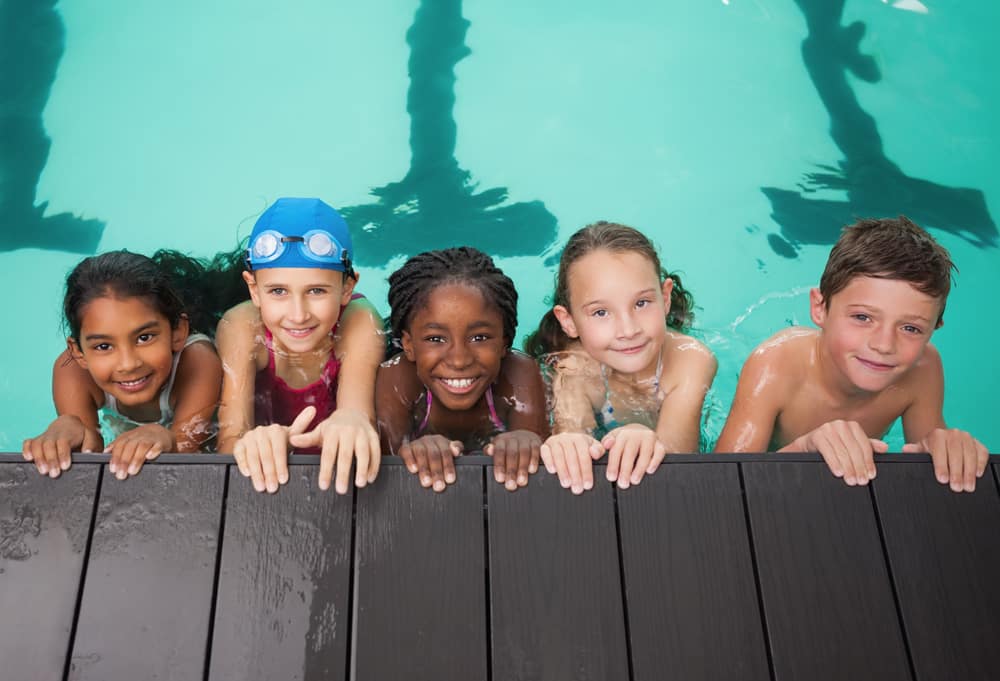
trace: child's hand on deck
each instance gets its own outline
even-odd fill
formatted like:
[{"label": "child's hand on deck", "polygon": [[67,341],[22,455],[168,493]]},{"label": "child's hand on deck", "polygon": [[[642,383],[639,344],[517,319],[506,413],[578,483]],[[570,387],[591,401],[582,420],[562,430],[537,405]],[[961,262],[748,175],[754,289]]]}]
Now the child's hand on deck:
[{"label": "child's hand on deck", "polygon": [[538,434],[528,430],[517,430],[498,434],[483,450],[494,459],[494,477],[497,482],[505,485],[507,490],[514,491],[528,484],[528,476],[537,471],[540,455],[541,439]]},{"label": "child's hand on deck", "polygon": [[157,424],[147,424],[124,432],[104,449],[104,453],[111,453],[109,471],[119,480],[124,480],[130,475],[137,475],[145,461],[152,460],[158,457],[164,451],[168,451],[174,447],[174,439],[172,433],[166,428]]},{"label": "child's hand on deck", "polygon": [[39,473],[56,479],[61,472],[70,468],[72,451],[78,447],[84,452],[90,452],[103,448],[103,440],[98,432],[85,426],[78,416],[65,415],[58,417],[40,436],[25,439],[22,446],[22,455],[25,460],[34,462]]},{"label": "child's hand on deck", "polygon": [[312,431],[292,433],[289,439],[293,447],[322,447],[319,474],[319,487],[324,490],[328,490],[336,467],[335,488],[339,494],[346,494],[349,489],[351,463],[356,459],[355,487],[364,487],[375,480],[380,466],[380,448],[378,435],[367,415],[361,411],[346,408],[336,410]]},{"label": "child's hand on deck", "polygon": [[402,443],[399,454],[410,473],[418,474],[421,486],[426,488],[431,487],[436,492],[440,492],[457,479],[453,459],[463,454],[463,444],[459,441],[452,441],[441,435],[425,435],[415,440]]},{"label": "child's hand on deck", "polygon": [[624,489],[641,481],[644,475],[654,473],[664,458],[666,450],[654,431],[648,427],[640,424],[629,424],[612,430],[604,437],[601,444],[609,453],[606,471],[606,476],[609,481],[617,481],[619,488]]},{"label": "child's hand on deck", "polygon": [[605,450],[599,442],[587,433],[575,432],[565,432],[550,436],[540,448],[540,455],[549,474],[558,474],[562,488],[570,488],[574,495],[593,488],[593,461],[603,456]]},{"label": "child's hand on deck", "polygon": [[918,442],[904,444],[902,452],[927,452],[931,455],[937,480],[943,484],[949,484],[953,492],[973,492],[975,488],[975,480],[984,474],[988,460],[989,453],[985,446],[967,432],[956,429],[937,428]]},{"label": "child's hand on deck", "polygon": [[242,475],[251,478],[255,491],[273,493],[277,491],[280,484],[284,484],[289,480],[287,458],[289,441],[292,436],[304,432],[315,416],[315,407],[307,406],[296,418],[291,426],[284,426],[277,424],[257,427],[245,433],[233,447],[233,454]]},{"label": "child's hand on deck", "polygon": [[798,438],[780,451],[819,452],[835,477],[842,477],[848,486],[865,485],[876,476],[873,452],[885,453],[889,447],[884,441],[868,437],[858,422],[854,421],[835,420],[824,424],[812,431]]}]

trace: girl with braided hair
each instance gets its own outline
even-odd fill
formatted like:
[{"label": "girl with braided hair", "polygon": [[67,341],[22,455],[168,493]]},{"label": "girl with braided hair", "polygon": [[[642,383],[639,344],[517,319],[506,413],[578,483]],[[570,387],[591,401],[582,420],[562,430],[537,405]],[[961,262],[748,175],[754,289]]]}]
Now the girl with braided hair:
[{"label": "girl with braided hair", "polygon": [[377,418],[383,451],[402,456],[410,472],[419,475],[421,485],[439,492],[456,479],[453,457],[479,448],[494,458],[494,478],[512,492],[527,484],[529,474],[537,471],[542,441],[548,434],[544,389],[538,365],[527,355],[511,350],[517,322],[517,294],[513,283],[486,254],[469,246],[422,253],[413,257],[389,277],[390,324],[393,342],[403,350],[378,368],[375,393]]}]

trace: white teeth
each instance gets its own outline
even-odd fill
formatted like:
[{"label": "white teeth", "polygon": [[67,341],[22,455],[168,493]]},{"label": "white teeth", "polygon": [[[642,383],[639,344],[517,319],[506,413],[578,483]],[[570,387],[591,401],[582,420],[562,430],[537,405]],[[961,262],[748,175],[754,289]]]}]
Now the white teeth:
[{"label": "white teeth", "polygon": [[468,387],[472,385],[475,379],[467,378],[462,378],[460,379],[442,379],[445,384],[451,387],[459,389],[463,389]]},{"label": "white teeth", "polygon": [[123,386],[128,387],[134,387],[144,382],[145,378],[137,379],[130,381],[122,381],[118,382]]}]

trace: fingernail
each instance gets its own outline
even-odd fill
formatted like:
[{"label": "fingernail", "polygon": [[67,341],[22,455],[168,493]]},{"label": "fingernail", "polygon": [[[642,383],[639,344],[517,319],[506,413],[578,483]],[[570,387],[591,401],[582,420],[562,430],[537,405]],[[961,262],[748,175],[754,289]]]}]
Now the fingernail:
[{"label": "fingernail", "polygon": [[71,467],[71,462],[69,461],[63,461],[62,463],[61,461],[61,466],[62,470],[67,470]]},{"label": "fingernail", "polygon": [[116,466],[114,462],[109,462],[108,466],[108,470],[112,473],[116,473]]},{"label": "fingernail", "polygon": [[421,484],[426,487],[426,486],[430,485],[431,481],[429,477],[428,476],[424,476],[422,477],[421,478]]},{"label": "fingernail", "polygon": [[438,491],[439,492],[444,490],[446,486],[444,482],[440,480],[434,482],[433,487],[434,491]]},{"label": "fingernail", "polygon": [[852,486],[856,485],[856,480],[854,476],[853,475],[851,476],[847,476],[845,477],[845,481],[847,485]]},{"label": "fingernail", "polygon": [[345,484],[337,484],[336,489],[337,493],[342,494],[346,494],[348,490],[348,486]]},{"label": "fingernail", "polygon": [[564,489],[570,487],[570,482],[566,480],[560,479],[560,484]]},{"label": "fingernail", "polygon": [[450,473],[446,475],[446,482],[451,483],[455,482],[456,478],[455,474],[451,473]]},{"label": "fingernail", "polygon": [[625,478],[619,478],[618,481],[618,485],[620,489],[627,489],[629,486],[629,480]]},{"label": "fingernail", "polygon": [[258,492],[262,492],[266,489],[262,483],[254,482],[253,485],[256,491]]},{"label": "fingernail", "polygon": [[138,466],[133,465],[129,468],[128,472],[130,475],[134,475],[138,473]]},{"label": "fingernail", "polygon": [[581,486],[577,485],[573,485],[572,488],[572,492],[575,494],[580,494],[583,492],[583,488]]},{"label": "fingernail", "polygon": [[280,476],[279,475],[278,482],[281,484],[286,484],[288,481],[289,477],[287,473],[284,474]]},{"label": "fingernail", "polygon": [[938,474],[937,479],[940,483],[944,484],[949,482],[949,477],[945,474]]},{"label": "fingernail", "polygon": [[593,488],[593,481],[586,481],[582,484],[585,490],[589,490]]},{"label": "fingernail", "polygon": [[44,464],[40,464],[39,469],[40,473],[44,475],[48,473],[48,467]]},{"label": "fingernail", "polygon": [[278,487],[279,486],[275,483],[271,483],[267,485],[267,491],[270,493],[274,493],[277,491]]}]

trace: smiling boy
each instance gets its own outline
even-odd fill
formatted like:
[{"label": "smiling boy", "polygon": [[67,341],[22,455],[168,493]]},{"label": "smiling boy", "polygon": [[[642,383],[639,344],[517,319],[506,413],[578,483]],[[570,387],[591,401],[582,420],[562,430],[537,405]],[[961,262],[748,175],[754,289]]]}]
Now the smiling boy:
[{"label": "smiling boy", "polygon": [[938,481],[957,491],[974,491],[976,478],[984,474],[988,456],[986,448],[967,432],[946,427],[942,414],[944,383],[940,355],[928,341],[941,324],[954,266],[947,251],[922,229],[903,216],[897,219],[866,219],[846,228],[831,252],[819,286],[810,291],[810,314],[818,329],[795,327],[779,332],[756,348],[744,364],[729,417],[715,448],[717,452],[781,451],[786,452],[819,451],[833,473],[850,485],[865,484],[876,475],[872,452],[885,452],[888,447],[881,439],[898,417],[902,417],[906,452],[930,452]]}]

